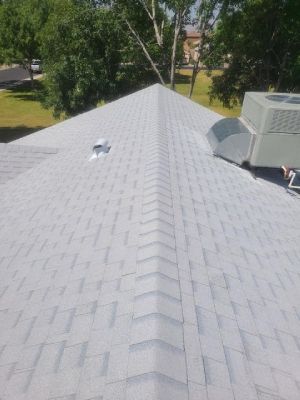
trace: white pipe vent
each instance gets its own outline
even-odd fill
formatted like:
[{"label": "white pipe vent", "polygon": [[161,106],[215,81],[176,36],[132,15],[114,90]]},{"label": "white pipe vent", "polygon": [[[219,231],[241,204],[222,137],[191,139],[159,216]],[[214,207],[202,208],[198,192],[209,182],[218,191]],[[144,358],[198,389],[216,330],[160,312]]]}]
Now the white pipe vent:
[{"label": "white pipe vent", "polygon": [[100,137],[93,147],[93,153],[89,160],[90,161],[101,157],[106,155],[110,150],[111,146],[109,146],[108,142],[109,141],[103,138],[101,138]]}]

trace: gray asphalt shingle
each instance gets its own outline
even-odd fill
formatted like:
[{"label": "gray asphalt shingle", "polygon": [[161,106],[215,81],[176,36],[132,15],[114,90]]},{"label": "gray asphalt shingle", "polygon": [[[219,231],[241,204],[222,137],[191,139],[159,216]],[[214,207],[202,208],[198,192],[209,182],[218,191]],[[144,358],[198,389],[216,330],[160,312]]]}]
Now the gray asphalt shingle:
[{"label": "gray asphalt shingle", "polygon": [[[154,399],[173,400],[295,400],[300,398],[300,305],[299,198],[289,195],[283,187],[261,178],[254,180],[248,172],[212,156],[204,134],[221,117],[158,84],[132,95],[16,141],[10,145],[20,149],[48,149],[41,163],[28,156],[30,166],[1,184],[0,227],[0,398],[4,400],[92,400],[150,400]],[[111,146],[110,153],[96,161],[88,162],[92,147],[99,137],[107,138]]]},{"label": "gray asphalt shingle", "polygon": [[44,160],[57,152],[57,149],[49,147],[26,146],[11,144],[0,143],[0,184],[5,183],[9,180],[14,178],[20,174],[27,171],[29,169],[33,168]]}]

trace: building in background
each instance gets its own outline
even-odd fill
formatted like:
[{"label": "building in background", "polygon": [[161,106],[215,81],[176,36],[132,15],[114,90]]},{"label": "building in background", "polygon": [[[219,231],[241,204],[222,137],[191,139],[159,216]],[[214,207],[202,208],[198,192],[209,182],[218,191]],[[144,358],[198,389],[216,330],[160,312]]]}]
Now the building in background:
[{"label": "building in background", "polygon": [[197,50],[200,40],[200,33],[193,31],[188,31],[190,32],[186,32],[186,33],[183,46],[184,48],[184,60],[187,64],[191,63],[192,60],[196,61],[198,56],[198,52]]}]

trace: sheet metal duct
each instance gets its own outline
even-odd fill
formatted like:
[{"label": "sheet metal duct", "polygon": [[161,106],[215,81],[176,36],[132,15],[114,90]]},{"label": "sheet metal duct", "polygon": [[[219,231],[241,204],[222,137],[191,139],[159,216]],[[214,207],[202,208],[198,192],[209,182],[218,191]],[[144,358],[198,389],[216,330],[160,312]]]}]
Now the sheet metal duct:
[{"label": "sheet metal duct", "polygon": [[240,118],[225,118],[214,124],[207,134],[207,138],[212,148],[214,154],[239,164],[246,162],[253,166],[260,167],[278,167],[285,165],[295,168],[300,168],[300,95],[290,94],[262,93],[249,92],[245,94],[245,96]]}]

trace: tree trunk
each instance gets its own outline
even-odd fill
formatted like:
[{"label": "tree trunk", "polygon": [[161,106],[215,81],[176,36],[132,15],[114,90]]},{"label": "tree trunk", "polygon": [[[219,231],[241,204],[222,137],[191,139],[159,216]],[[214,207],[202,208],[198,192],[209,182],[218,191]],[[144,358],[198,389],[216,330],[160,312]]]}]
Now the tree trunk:
[{"label": "tree trunk", "polygon": [[29,72],[30,79],[32,90],[34,87],[34,82],[33,73],[31,69],[31,66],[29,66],[28,72]]},{"label": "tree trunk", "polygon": [[31,69],[31,62],[32,64],[31,60],[28,64],[23,64],[23,68],[28,72],[30,80],[31,87],[33,90],[34,86],[34,82],[33,73]]},{"label": "tree trunk", "polygon": [[155,32],[156,40],[158,45],[162,50],[163,46],[163,24],[160,32],[159,30],[156,18],[156,7],[155,0],[152,0],[152,19]]},{"label": "tree trunk", "polygon": [[200,61],[203,57],[203,50],[205,34],[201,30],[200,35],[198,49],[198,53],[196,61],[193,66],[192,76],[191,78],[189,94],[189,98],[193,97],[192,96],[195,83],[197,76],[199,72],[199,67]]},{"label": "tree trunk", "polygon": [[288,53],[285,53],[283,57],[283,59],[281,63],[280,62],[278,78],[274,88],[275,92],[278,92],[280,88],[282,81],[284,73],[284,71],[288,57]]},{"label": "tree trunk", "polygon": [[198,55],[197,61],[194,63],[193,68],[191,80],[190,84],[189,97],[190,99],[192,96],[194,87],[196,78],[198,74],[199,70],[199,62],[200,58]]},{"label": "tree trunk", "polygon": [[158,77],[162,85],[165,85],[165,83],[158,69],[152,59],[143,42],[136,31],[135,31],[127,19],[125,21],[130,31],[135,38],[138,43],[142,49],[146,57],[150,63],[152,68]]},{"label": "tree trunk", "polygon": [[170,88],[175,91],[175,80],[176,60],[177,44],[181,26],[182,19],[182,15],[180,11],[176,14],[175,19],[175,25],[173,43],[172,49],[171,64],[170,83]]}]

